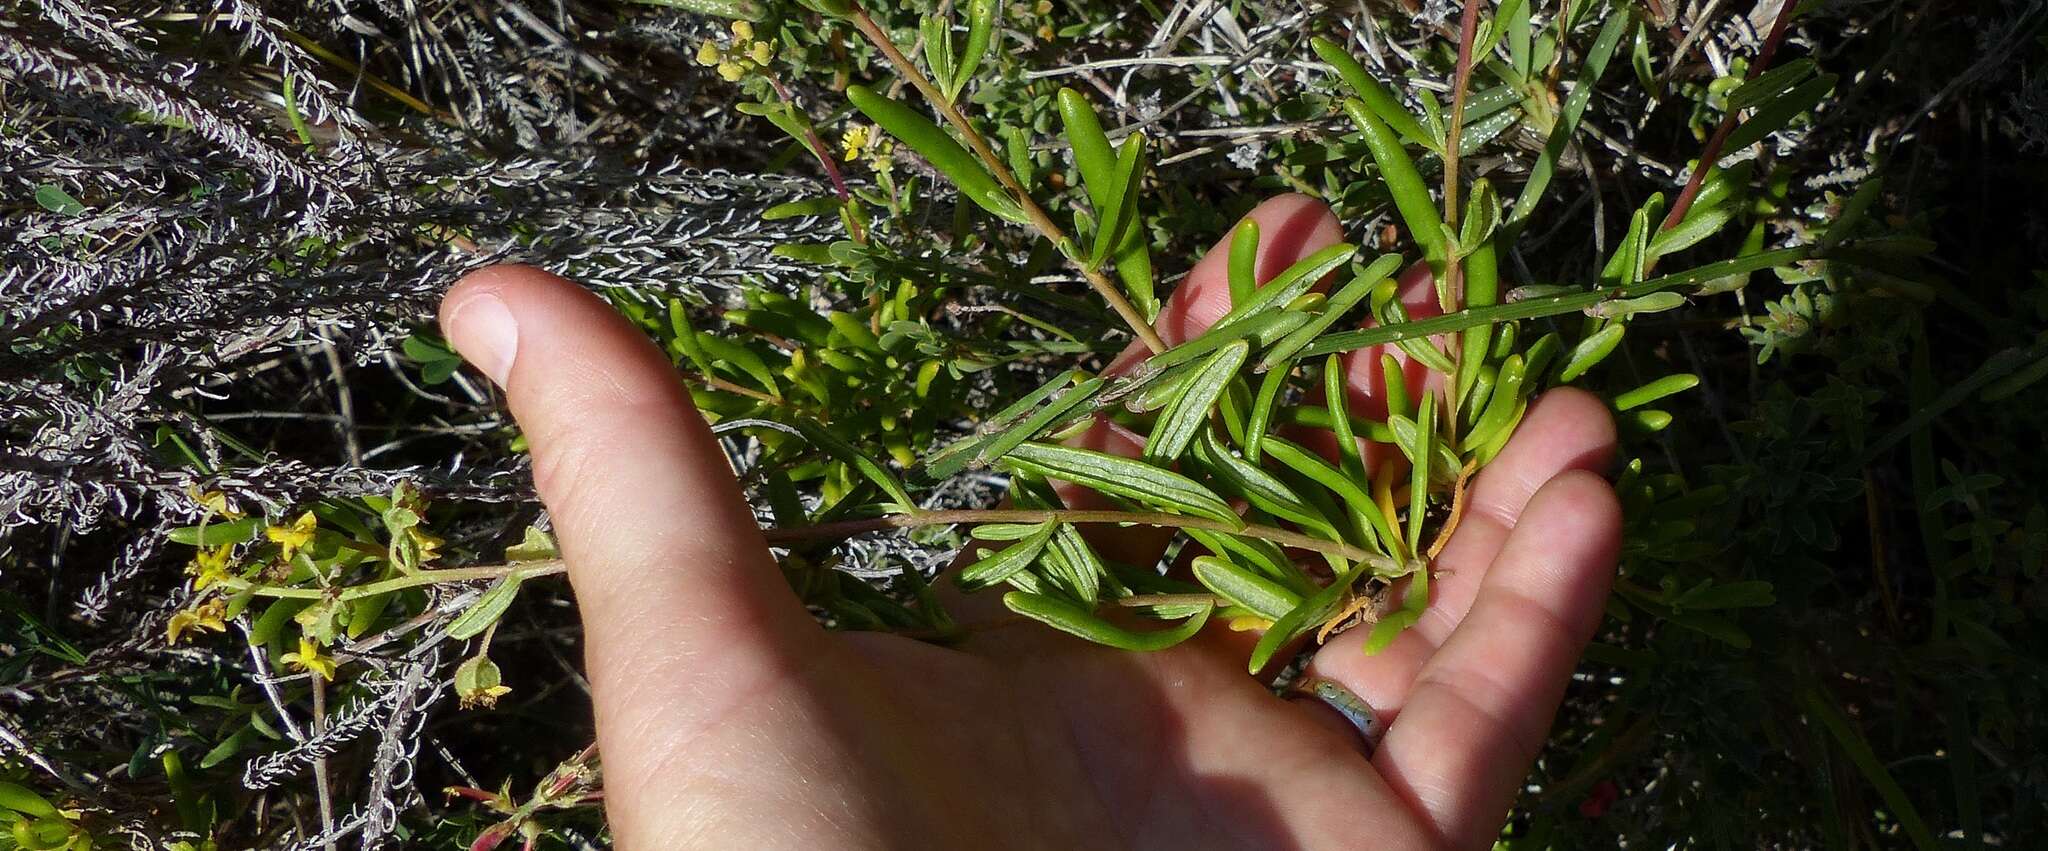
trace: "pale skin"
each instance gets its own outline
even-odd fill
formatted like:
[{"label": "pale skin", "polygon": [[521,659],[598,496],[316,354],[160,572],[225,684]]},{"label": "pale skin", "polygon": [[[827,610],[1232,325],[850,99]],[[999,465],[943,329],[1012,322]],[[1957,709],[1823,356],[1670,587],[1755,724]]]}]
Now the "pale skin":
[{"label": "pale skin", "polygon": [[[1427,617],[1377,656],[1363,653],[1364,630],[1345,631],[1316,652],[1312,670],[1365,698],[1391,726],[1369,758],[1355,733],[1316,704],[1278,698],[1243,669],[1253,635],[1216,626],[1174,650],[1142,655],[1099,648],[1030,624],[983,630],[954,648],[881,633],[826,633],[800,605],[779,574],[725,461],[668,357],[594,295],[530,267],[497,267],[470,274],[445,297],[440,321],[456,348],[500,385],[533,453],[536,486],[554,521],[584,623],[609,819],[621,848],[1303,848],[1472,849],[1489,847],[1543,742],[1575,661],[1598,623],[1615,566],[1621,513],[1604,478],[1615,435],[1604,404],[1582,391],[1552,390],[1537,401],[1506,450],[1473,483],[1463,521],[1438,559]],[[1261,279],[1342,236],[1336,221],[1318,201],[1288,195],[1261,204]],[[1212,251],[1193,269],[1156,324],[1168,343],[1188,339],[1228,307],[1223,251]],[[1158,535],[1110,529],[1095,532],[1097,545],[1126,560],[1157,558]],[[955,599],[954,615],[968,624],[1000,617],[1002,608],[987,594]],[[1134,450],[1129,435],[1103,425],[1080,440],[1109,452]],[[1363,357],[1354,358],[1354,403],[1373,403]]]}]

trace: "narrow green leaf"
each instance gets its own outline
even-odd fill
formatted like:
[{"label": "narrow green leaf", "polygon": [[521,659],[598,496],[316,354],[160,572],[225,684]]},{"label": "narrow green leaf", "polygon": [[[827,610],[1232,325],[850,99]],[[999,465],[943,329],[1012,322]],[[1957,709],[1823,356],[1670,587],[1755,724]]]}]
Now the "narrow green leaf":
[{"label": "narrow green leaf", "polygon": [[1365,466],[1361,448],[1350,425],[1349,400],[1350,391],[1348,369],[1340,355],[1329,355],[1325,359],[1322,371],[1325,407],[1330,417],[1332,435],[1336,442],[1342,471],[1356,481],[1366,481],[1369,473]]},{"label": "narrow green leaf", "polygon": [[1192,572],[1200,583],[1233,604],[1243,607],[1269,620],[1277,620],[1293,610],[1302,602],[1302,596],[1231,561],[1213,556],[1199,556],[1192,561]]},{"label": "narrow green leaf", "polygon": [[76,216],[86,212],[86,207],[62,188],[54,184],[45,184],[37,187],[34,193],[34,200],[47,211],[66,216]]},{"label": "narrow green leaf", "polygon": [[1794,119],[1818,106],[1833,88],[1837,78],[1831,74],[1823,74],[1797,86],[1761,106],[1729,135],[1723,149],[1731,152],[1740,150],[1789,125]]},{"label": "narrow green leaf", "polygon": [[1058,110],[1062,119],[1066,139],[1072,150],[1075,164],[1093,209],[1099,211],[1109,206],[1111,187],[1116,184],[1118,155],[1105,134],[1094,111],[1084,96],[1070,88],[1061,88],[1056,95]]},{"label": "narrow green leaf", "polygon": [[1697,285],[1727,277],[1785,265],[1812,258],[1816,252],[1810,245],[1774,250],[1709,264],[1616,289],[1567,292],[1461,311],[1395,325],[1328,334],[1300,352],[1301,358],[1453,332],[1484,324],[1546,317],[1581,311],[1607,298],[1636,296],[1668,289]]},{"label": "narrow green leaf", "polygon": [[1583,375],[1613,352],[1620,342],[1625,332],[1625,324],[1617,322],[1609,322],[1599,330],[1581,341],[1568,356],[1559,375],[1559,383],[1568,383]]},{"label": "narrow green leaf", "polygon": [[0,781],[0,808],[38,818],[59,818],[58,809],[41,795],[26,787],[12,782]]},{"label": "narrow green leaf", "polygon": [[1335,531],[1329,521],[1292,491],[1286,483],[1257,466],[1231,453],[1209,434],[1196,443],[1196,458],[1211,472],[1210,481],[1230,495],[1242,498],[1253,507],[1282,519],[1316,530]]},{"label": "narrow green leaf", "polygon": [[1325,38],[1319,36],[1311,38],[1311,46],[1316,54],[1336,70],[1341,78],[1357,97],[1379,120],[1404,137],[1433,151],[1442,152],[1433,137],[1400,102],[1391,90],[1372,77],[1344,48]]},{"label": "narrow green leaf", "polygon": [[1470,247],[1480,245],[1491,237],[1500,220],[1501,212],[1500,200],[1489,180],[1481,177],[1472,184],[1458,239],[1460,245]]},{"label": "narrow green leaf", "polygon": [[776,374],[758,354],[739,343],[707,332],[695,331],[692,335],[696,349],[706,355],[710,364],[714,366],[725,366],[743,376],[758,382],[761,389],[776,397],[782,393]]},{"label": "narrow green leaf", "polygon": [[246,518],[241,520],[208,523],[202,526],[191,526],[172,529],[167,534],[168,539],[174,543],[204,547],[215,547],[230,544],[239,544],[254,539],[263,526],[258,518]]},{"label": "narrow green leaf", "polygon": [[1149,358],[1108,392],[1106,399],[1114,400],[1130,393],[1136,388],[1149,385],[1158,380],[1166,370],[1191,363],[1235,342],[1251,338],[1259,346],[1290,333],[1308,320],[1310,316],[1298,312],[1275,310],[1224,326],[1219,323],[1195,338]]},{"label": "narrow green leaf", "polygon": [[968,32],[965,44],[957,59],[958,66],[947,93],[949,98],[956,100],[969,83],[989,52],[997,19],[1001,9],[1001,0],[970,0],[967,14],[968,20]]},{"label": "narrow green leaf", "polygon": [[977,453],[975,461],[976,465],[985,465],[1005,455],[1021,443],[1038,437],[1042,431],[1060,421],[1096,395],[1107,382],[1105,378],[1095,377],[1063,393],[1056,399],[1042,407],[1016,425],[989,437]]},{"label": "narrow green leaf", "polygon": [[1309,596],[1320,590],[1320,586],[1295,565],[1280,546],[1264,539],[1191,529],[1185,531],[1194,542],[1210,552],[1257,569],[1265,578],[1279,583],[1299,596]]},{"label": "narrow green leaf", "polygon": [[1419,428],[1418,451],[1411,456],[1410,504],[1407,519],[1406,538],[1417,552],[1423,550],[1422,527],[1427,511],[1427,504],[1430,487],[1431,463],[1435,448],[1436,396],[1433,390],[1425,389],[1417,419]]},{"label": "narrow green leaf", "polygon": [[1219,350],[1196,368],[1180,387],[1180,393],[1173,398],[1159,418],[1147,440],[1143,457],[1154,462],[1166,462],[1179,458],[1209,419],[1210,411],[1243,364],[1249,354],[1249,345],[1242,339]]},{"label": "narrow green leaf", "polygon": [[1275,620],[1256,644],[1248,662],[1248,672],[1258,675],[1272,660],[1277,653],[1320,624],[1338,609],[1358,572],[1353,569],[1296,606],[1284,616]]},{"label": "narrow green leaf", "polygon": [[1032,527],[1029,535],[1011,545],[979,559],[956,575],[955,581],[962,588],[970,591],[988,587],[1005,581],[1037,560],[1052,538],[1057,528],[1055,524],[1047,522]]},{"label": "narrow green leaf", "polygon": [[1463,445],[1468,451],[1484,445],[1502,428],[1506,427],[1507,422],[1522,399],[1527,377],[1526,363],[1521,354],[1509,356],[1498,369],[1490,397],[1483,411],[1463,437]]},{"label": "narrow green leaf", "polygon": [[[1402,339],[1395,344],[1412,360],[1422,364],[1430,370],[1447,375],[1453,375],[1456,367],[1432,339]],[[1397,297],[1379,306],[1375,312],[1379,325],[1383,327],[1398,327],[1411,322],[1405,307]]]},{"label": "narrow green leaf", "polygon": [[1442,231],[1443,225],[1435,203],[1412,160],[1392,131],[1365,103],[1356,99],[1346,99],[1344,110],[1360,128],[1369,151],[1379,169],[1381,178],[1388,188],[1410,236],[1422,247],[1433,266],[1443,263],[1445,255]]},{"label": "narrow green leaf", "polygon": [[1738,112],[1760,106],[1784,93],[1805,80],[1816,71],[1816,66],[1811,58],[1801,57],[1777,66],[1754,78],[1745,81],[1727,96],[1726,107],[1729,111]]},{"label": "narrow green leaf", "polygon": [[1272,413],[1277,406],[1280,392],[1284,389],[1291,368],[1269,370],[1262,376],[1248,421],[1242,447],[1249,462],[1256,463],[1260,460],[1261,442],[1270,427]]},{"label": "narrow green leaf", "polygon": [[1828,226],[1819,243],[1823,250],[1833,248],[1852,235],[1863,220],[1871,206],[1881,196],[1883,181],[1878,176],[1864,180],[1852,196],[1843,203],[1838,214]]},{"label": "narrow green leaf", "polygon": [[998,217],[1013,222],[1026,221],[1023,210],[976,158],[935,123],[907,105],[859,85],[847,88],[847,96],[857,109],[878,125],[916,151],[956,185],[961,194]]},{"label": "narrow green leaf", "polygon": [[261,647],[266,645],[277,637],[287,625],[291,623],[295,615],[310,605],[310,601],[302,599],[281,599],[269,605],[252,623],[249,634],[249,641],[252,646]]},{"label": "narrow green leaf", "polygon": [[917,503],[893,474],[879,463],[828,429],[805,418],[797,417],[790,423],[801,432],[812,445],[836,459],[853,467],[880,488],[901,511],[914,511],[917,507]]},{"label": "narrow green leaf", "polygon": [[1628,299],[1612,299],[1586,308],[1587,315],[1598,318],[1623,318],[1640,314],[1661,312],[1679,308],[1687,303],[1685,296],[1679,293],[1666,291]]},{"label": "narrow green leaf", "polygon": [[2017,394],[2048,376],[2048,356],[2044,356],[2007,376],[1987,385],[1979,396],[1979,400],[1987,403],[2003,401]]},{"label": "narrow green leaf", "polygon": [[1367,656],[1376,655],[1384,650],[1404,631],[1419,621],[1420,615],[1403,609],[1389,612],[1373,624],[1362,649]]},{"label": "narrow green leaf", "polygon": [[1270,434],[1261,441],[1264,454],[1336,495],[1354,518],[1362,518],[1365,522],[1359,532],[1383,542],[1395,542],[1399,540],[1375,501],[1358,480],[1348,476],[1316,454],[1299,445]]},{"label": "narrow green leaf", "polygon": [[1039,405],[1086,376],[1086,372],[1076,369],[1056,376],[1003,409],[985,419],[977,429],[976,434],[954,442],[940,449],[925,461],[925,476],[935,480],[949,477],[965,467],[977,454],[990,437],[1015,426]]},{"label": "narrow green leaf", "polygon": [[1903,788],[1886,768],[1869,743],[1840,711],[1815,688],[1801,689],[1799,697],[1806,714],[1823,726],[1884,801],[1887,809],[1919,851],[1933,851],[1941,847]]},{"label": "narrow green leaf", "polygon": [[1288,304],[1309,291],[1328,274],[1347,263],[1356,251],[1355,245],[1337,244],[1320,250],[1296,262],[1257,290],[1250,300],[1236,306],[1212,326],[1209,334],[1232,327],[1262,315],[1271,308]]},{"label": "narrow green leaf", "polygon": [[969,533],[971,537],[977,540],[1004,542],[1012,542],[1025,539],[1037,533],[1044,524],[1040,523],[986,523],[975,526]]},{"label": "narrow green leaf", "polygon": [[1088,641],[1125,650],[1147,652],[1163,650],[1179,644],[1199,632],[1213,612],[1213,605],[1203,607],[1190,617],[1170,629],[1148,632],[1134,631],[1111,623],[1099,617],[1091,610],[1051,596],[1014,591],[1004,595],[1004,604],[1014,612]]},{"label": "narrow green leaf", "polygon": [[919,23],[920,41],[923,47],[929,76],[938,81],[949,99],[953,96],[949,84],[957,72],[949,19],[936,15],[929,15],[922,18]]},{"label": "narrow green leaf", "polygon": [[1253,371],[1263,373],[1288,362],[1294,354],[1312,342],[1365,298],[1401,264],[1398,255],[1383,255],[1330,297],[1320,314],[1284,337],[1265,352]]},{"label": "narrow green leaf", "polygon": [[1128,498],[1143,503],[1235,525],[1243,523],[1226,503],[1207,488],[1181,475],[1141,461],[1073,447],[1026,442],[1002,459],[1006,463],[1029,472],[1086,486],[1104,493]]},{"label": "narrow green leaf", "polygon": [[1247,218],[1233,231],[1227,259],[1227,283],[1231,298],[1230,305],[1234,308],[1248,304],[1258,288],[1256,270],[1260,231],[1258,223],[1254,220]]},{"label": "narrow green leaf", "polygon": [[[1498,269],[1494,240],[1490,237],[1473,248],[1465,260],[1463,268],[1466,307],[1482,307],[1498,302]],[[1463,334],[1453,400],[1466,399],[1474,388],[1479,369],[1484,366],[1492,343],[1492,327],[1484,325],[1466,329]]]},{"label": "narrow green leaf", "polygon": [[1135,133],[1127,137],[1118,151],[1115,171],[1103,204],[1094,210],[1099,225],[1093,237],[1088,262],[1089,267],[1098,267],[1121,242],[1128,227],[1136,218],[1137,198],[1144,171],[1144,136]]},{"label": "narrow green leaf", "polygon": [[457,640],[466,640],[483,632],[498,621],[513,602],[520,587],[526,577],[521,572],[516,571],[497,580],[477,601],[451,622],[447,630],[448,637]]},{"label": "narrow green leaf", "polygon": [[1720,232],[1738,213],[1737,205],[1730,204],[1702,209],[1696,204],[1687,214],[1684,220],[1674,227],[1657,232],[1650,240],[1648,254],[1653,259],[1688,248]]},{"label": "narrow green leaf", "polygon": [[1632,16],[1618,9],[1609,15],[1585,56],[1579,77],[1566,99],[1543,150],[1532,167],[1509,217],[1510,226],[1518,231],[1543,197],[1560,158],[1574,133],[1606,67],[1622,37],[1630,28]]},{"label": "narrow green leaf", "polygon": [[1692,388],[1700,383],[1699,376],[1692,374],[1676,374],[1663,377],[1616,396],[1613,403],[1617,410],[1626,411]]},{"label": "narrow green leaf", "polygon": [[1043,573],[1071,592],[1080,603],[1093,608],[1099,601],[1102,583],[1109,573],[1100,558],[1074,526],[1062,526],[1055,534],[1041,561]]},{"label": "narrow green leaf", "polygon": [[[1644,254],[1650,228],[1656,217],[1649,202],[1632,214],[1630,226],[1602,271],[1600,277],[1600,287],[1613,288],[1635,283],[1641,280],[1646,261]],[[1654,195],[1652,200],[1661,200],[1661,195]]]}]

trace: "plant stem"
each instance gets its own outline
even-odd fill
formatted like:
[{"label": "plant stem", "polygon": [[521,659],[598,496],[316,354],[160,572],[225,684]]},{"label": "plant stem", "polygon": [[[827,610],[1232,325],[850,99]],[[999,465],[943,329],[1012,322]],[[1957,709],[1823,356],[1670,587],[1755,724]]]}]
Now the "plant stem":
[{"label": "plant stem", "polygon": [[[1478,18],[1479,0],[1465,0],[1462,11],[1452,105],[1444,145],[1443,219],[1448,229],[1457,233],[1460,219],[1459,201],[1461,176],[1460,169],[1461,140]],[[1446,313],[1465,306],[1465,285],[1462,272],[1464,257],[1450,257],[1443,271],[1445,279],[1439,291],[1439,305]],[[1446,432],[1454,438],[1460,418],[1458,412],[1459,393],[1446,393]],[[1463,353],[1463,347],[1455,344],[1447,347],[1452,364],[1457,364]],[[1456,376],[1464,370],[1458,366],[1446,377],[1454,384],[1460,383]],[[1473,251],[1476,247],[1459,244],[1460,254]],[[1415,541],[1413,546],[1420,548],[1423,542]]]},{"label": "plant stem", "polygon": [[[969,147],[1019,204],[1035,229],[1056,247],[1069,244],[1069,237],[1035,201],[989,144],[958,110],[896,45],[885,30],[861,7],[855,6],[848,17],[850,21],[923,96],[962,137]],[[1102,272],[1070,257],[1089,283],[1154,354],[1164,351],[1168,346],[1143,316]]]},{"label": "plant stem", "polygon": [[1822,253],[1814,246],[1797,246],[1731,259],[1623,286],[1506,302],[1393,325],[1328,334],[1301,350],[1297,357],[1306,358],[1458,331],[1479,325],[1523,319],[1534,319],[1582,311],[1606,300],[1631,297],[1698,284],[1724,277],[1812,259]]},{"label": "plant stem", "polygon": [[[1739,122],[1739,112],[1730,108],[1705,145],[1692,174],[1661,225],[1659,230],[1668,230],[1682,222],[1703,186],[1705,177],[1721,157],[1721,149]],[[1745,76],[1745,80],[1752,80],[1768,69],[1779,46],[1782,42],[1791,17],[1799,4],[1793,0],[1785,0],[1773,24],[1772,28]]]},{"label": "plant stem", "polygon": [[1258,538],[1291,547],[1334,555],[1387,572],[1405,567],[1394,559],[1349,545],[1270,526],[1254,525],[1238,526],[1216,520],[1164,513],[1103,510],[1042,510],[996,509],[928,511],[806,526],[763,529],[766,540],[772,545],[841,539],[869,532],[940,525],[998,523],[1125,524],[1201,530]]},{"label": "plant stem", "polygon": [[518,573],[522,579],[565,573],[568,567],[560,558],[508,564],[432,570],[339,589],[337,593],[324,589],[302,588],[264,585],[233,577],[219,581],[221,586],[235,592],[249,591],[258,596],[317,600],[331,597],[339,603],[410,588],[429,585],[494,580]]},{"label": "plant stem", "polygon": [[[1478,18],[1479,0],[1467,0],[1462,8],[1460,36],[1454,82],[1452,106],[1444,146],[1444,221],[1454,231],[1459,225],[1459,164],[1463,116],[1467,97]],[[1461,246],[1469,251],[1470,246]]]}]

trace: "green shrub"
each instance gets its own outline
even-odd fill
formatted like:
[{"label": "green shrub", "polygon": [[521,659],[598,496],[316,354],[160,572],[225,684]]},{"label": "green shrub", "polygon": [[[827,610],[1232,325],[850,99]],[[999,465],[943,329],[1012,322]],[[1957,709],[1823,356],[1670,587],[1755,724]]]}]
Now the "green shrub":
[{"label": "green shrub", "polygon": [[[135,837],[196,848],[300,843],[584,847],[603,835],[563,569],[522,476],[523,440],[422,320],[456,271],[499,260],[534,261],[599,289],[665,349],[727,447],[798,595],[832,627],[957,637],[929,584],[965,549],[961,582],[1050,627],[1137,652],[1171,645],[1213,618],[1269,628],[1246,665],[1257,673],[1312,633],[1366,627],[1380,646],[1421,613],[1386,593],[1403,576],[1426,589],[1432,545],[1454,524],[1465,480],[1497,453],[1535,392],[1575,382],[1610,398],[1623,431],[1627,543],[1610,614],[1502,840],[1504,847],[2016,845],[2039,823],[2040,585],[2048,517],[2037,487],[2048,300],[2033,210],[2000,221],[1978,188],[1995,176],[2029,190],[2030,115],[1952,119],[1939,106],[2031,97],[2016,74],[1943,65],[1942,49],[1978,39],[1943,22],[1892,48],[1902,12],[1785,5],[1748,20],[1669,18],[1660,5],[1507,3],[1376,18],[1256,4],[925,3],[717,2],[559,6],[561,18],[378,6],[357,19],[236,1],[221,15],[12,3],[0,27],[5,263],[0,272],[1,569],[0,683],[15,697],[0,715],[0,849],[109,847]],[[1262,235],[1229,222],[1261,196],[1289,189],[1328,199],[1355,241],[1308,257],[1263,290],[1233,261],[1233,311],[1200,337],[1169,347],[1150,324],[1203,245],[1250,257]],[[1168,526],[1208,552],[1188,581],[1103,558],[1074,529],[1103,522]],[[1404,380],[1386,418],[1345,409],[1339,355],[1386,345],[1441,375],[1442,394]],[[1324,459],[1272,434],[1283,424],[1323,425],[1396,446],[1405,464]],[[1059,439],[1103,415],[1148,436],[1139,460],[1062,448]],[[1407,268],[1432,280],[1443,316],[1411,320],[1396,293]],[[1117,508],[1069,510],[1047,480],[1091,485]],[[1102,370],[1130,342],[1152,352],[1131,372]],[[1162,623],[1134,631],[1100,616],[1112,606]],[[2038,59],[2015,34],[1988,55]],[[1868,140],[1919,123],[1911,142]]]}]

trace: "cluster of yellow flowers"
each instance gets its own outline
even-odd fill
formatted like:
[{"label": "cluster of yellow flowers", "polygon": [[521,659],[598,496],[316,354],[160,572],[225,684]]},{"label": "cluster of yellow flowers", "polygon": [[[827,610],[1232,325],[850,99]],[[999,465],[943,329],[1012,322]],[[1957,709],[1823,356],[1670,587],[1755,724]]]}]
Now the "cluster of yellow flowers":
[{"label": "cluster of yellow flowers", "polygon": [[852,162],[861,159],[865,151],[868,166],[878,174],[888,172],[893,166],[894,139],[869,125],[853,124],[841,136],[841,152],[843,161]]},{"label": "cluster of yellow flowers", "polygon": [[729,44],[723,45],[707,40],[700,45],[695,59],[700,65],[716,68],[718,74],[727,81],[738,81],[750,71],[767,66],[775,58],[776,48],[772,40],[757,40],[752,23],[738,19],[730,25],[733,38]]}]

